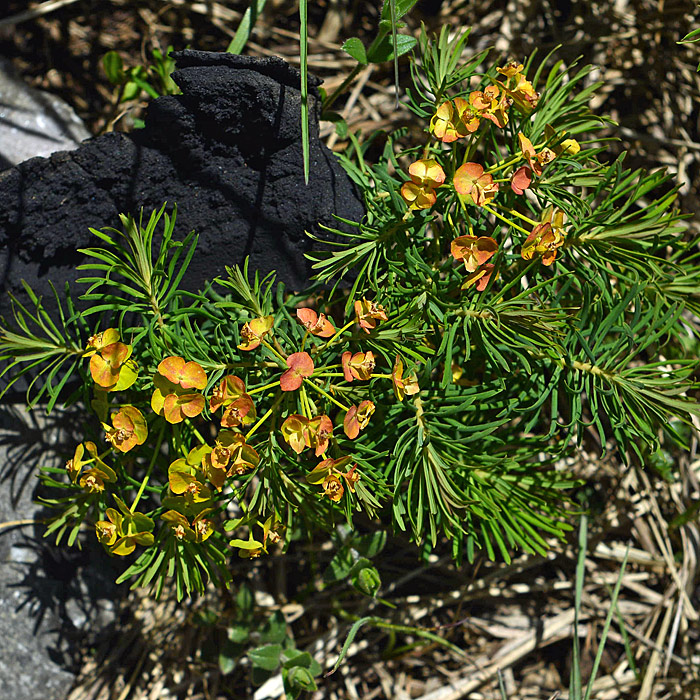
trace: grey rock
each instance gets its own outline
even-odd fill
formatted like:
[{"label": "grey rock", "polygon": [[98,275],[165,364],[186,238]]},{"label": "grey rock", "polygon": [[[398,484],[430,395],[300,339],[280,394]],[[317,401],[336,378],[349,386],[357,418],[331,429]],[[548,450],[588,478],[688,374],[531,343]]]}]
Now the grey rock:
[{"label": "grey rock", "polygon": [[37,90],[27,85],[14,71],[9,61],[0,57],[0,169],[6,168],[36,156],[48,156],[55,152],[75,149],[84,140],[91,136],[71,107],[58,97],[47,92]]},{"label": "grey rock", "polygon": [[[43,539],[44,523],[34,525],[0,529],[0,697],[15,700],[60,700],[66,697],[74,681],[81,648],[86,639],[91,640],[114,619],[117,592],[111,563],[101,550],[88,539],[82,551],[56,547],[50,538]],[[0,523],[22,520],[41,520],[52,513],[34,501],[40,490],[36,476],[39,465],[55,466],[61,463],[75,442],[65,426],[77,423],[67,416],[46,418],[39,409],[28,415],[21,406],[1,405],[0,410]]]}]

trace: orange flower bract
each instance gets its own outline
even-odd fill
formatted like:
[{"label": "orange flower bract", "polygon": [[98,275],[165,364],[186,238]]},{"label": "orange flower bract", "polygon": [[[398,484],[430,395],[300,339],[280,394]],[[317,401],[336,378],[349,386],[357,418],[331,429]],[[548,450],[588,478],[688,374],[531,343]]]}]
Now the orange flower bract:
[{"label": "orange flower bract", "polygon": [[336,331],[334,326],[326,317],[323,313],[319,314],[311,308],[298,308],[296,312],[297,317],[308,332],[316,336],[326,338],[333,336]]},{"label": "orange flower bract", "polygon": [[480,164],[473,162],[468,162],[458,168],[454,176],[453,183],[456,191],[466,199],[468,203],[480,206],[487,204],[495,197],[499,189],[499,185],[493,181],[493,177],[489,174],[484,172],[484,168]]},{"label": "orange flower bract", "polygon": [[280,388],[284,391],[294,391],[300,387],[305,377],[310,377],[313,373],[314,369],[314,365],[310,355],[305,352],[298,352],[290,355],[286,361],[289,369],[283,373],[280,379]]}]

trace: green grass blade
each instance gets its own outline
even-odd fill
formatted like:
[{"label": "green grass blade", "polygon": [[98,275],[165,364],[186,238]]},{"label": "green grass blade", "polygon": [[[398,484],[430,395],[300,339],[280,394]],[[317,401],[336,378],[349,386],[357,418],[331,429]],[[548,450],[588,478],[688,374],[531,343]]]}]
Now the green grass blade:
[{"label": "green grass blade", "polygon": [[620,573],[613,592],[611,601],[602,632],[600,641],[587,687],[584,700],[590,700],[591,694],[606,642],[613,615],[616,609],[619,593],[622,583],[629,554],[629,544],[628,546],[621,565]]},{"label": "green grass blade", "polygon": [[570,698],[573,700],[582,700],[581,670],[580,665],[581,660],[580,653],[580,645],[578,635],[579,616],[581,608],[583,584],[585,575],[585,563],[587,547],[587,517],[584,513],[581,517],[578,544],[579,550],[576,570],[575,585],[575,611],[573,641],[573,653],[570,682]]},{"label": "green grass blade", "polygon": [[308,186],[310,164],[309,121],[308,88],[308,74],[307,67],[308,49],[307,0],[299,0],[300,32],[300,58],[301,80],[301,115],[302,137],[302,146],[304,177],[305,182]]},{"label": "green grass blade", "polygon": [[262,12],[266,4],[266,0],[252,0],[251,4],[245,12],[238,27],[234,36],[226,50],[227,53],[240,54],[243,50],[250,37],[253,28],[259,16]]}]

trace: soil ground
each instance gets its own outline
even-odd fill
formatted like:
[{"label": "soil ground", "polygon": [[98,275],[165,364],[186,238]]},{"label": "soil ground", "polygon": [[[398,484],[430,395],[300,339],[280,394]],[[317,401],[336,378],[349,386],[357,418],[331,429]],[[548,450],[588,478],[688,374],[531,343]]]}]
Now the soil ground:
[{"label": "soil ground", "polygon": [[[392,610],[331,588],[300,597],[301,583],[332,554],[321,542],[297,548],[290,555],[239,565],[233,576],[255,588],[259,605],[285,613],[299,648],[307,648],[326,668],[334,662],[349,626],[343,616],[377,614],[393,622],[433,631],[462,649],[462,656],[414,637],[368,626],[356,637],[339,672],[322,681],[315,699],[500,698],[499,682],[508,698],[566,697],[571,661],[576,538],[567,543],[554,543],[547,559],[521,554],[509,565],[481,560],[457,570],[439,551],[426,565],[419,564],[416,548],[398,538],[377,561],[384,585],[382,596],[396,607]],[[597,66],[593,77],[604,82],[592,104],[597,114],[610,116],[621,125],[610,132],[621,139],[609,144],[610,158],[625,149],[632,167],[671,168],[680,183],[679,207],[693,216],[688,225],[700,226],[700,81],[697,48],[675,43],[700,23],[700,13],[692,0],[422,0],[408,19],[408,31],[417,31],[422,20],[432,30],[446,23],[472,27],[471,48],[493,46],[501,56],[522,59],[535,48],[544,53],[560,44],[557,54],[568,66],[578,57]],[[689,699],[700,697],[700,526],[692,521],[674,530],[668,523],[698,498],[700,463],[695,444],[691,452],[673,456],[676,480],[669,484],[642,468],[624,469],[614,460],[583,451],[569,464],[601,506],[591,522],[583,612],[577,631],[583,641],[583,678],[592,666],[610,594],[627,546],[632,547],[617,609],[625,626],[613,625],[595,685],[594,698]],[[128,66],[147,61],[151,48],[225,50],[248,3],[174,0],[68,0],[61,3],[30,3],[30,18],[13,19],[29,5],[21,0],[6,0],[0,18],[0,49],[33,85],[56,92],[73,105],[93,133],[126,128],[142,104],[123,114],[99,64],[106,50],[117,49]],[[119,628],[98,649],[88,650],[71,700],[254,697],[247,673],[224,677],[207,654],[208,631],[194,621],[205,608],[227,615],[227,603],[214,596],[185,606],[166,599],[157,604],[134,592],[124,602]],[[310,67],[332,91],[354,66],[339,46],[350,36],[371,37],[377,22],[377,2],[320,0],[309,7]],[[368,134],[377,129],[417,128],[408,110],[395,107],[390,67],[362,71],[356,89],[338,106],[353,129]],[[288,0],[269,0],[246,51],[253,55],[278,55],[298,64],[298,6]],[[329,123],[322,132],[331,148],[342,149],[345,145]],[[402,63],[402,82],[407,83],[408,68]],[[49,4],[59,6],[38,17]]]}]

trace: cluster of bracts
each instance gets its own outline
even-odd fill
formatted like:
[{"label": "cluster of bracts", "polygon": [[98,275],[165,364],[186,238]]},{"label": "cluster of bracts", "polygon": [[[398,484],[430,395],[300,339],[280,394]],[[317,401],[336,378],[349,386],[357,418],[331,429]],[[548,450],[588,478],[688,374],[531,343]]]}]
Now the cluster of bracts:
[{"label": "cluster of bracts", "polygon": [[[356,324],[368,334],[389,317],[382,305],[363,299],[354,303],[354,318],[339,331],[325,315],[308,308],[296,309],[297,320],[305,330],[300,350],[287,355],[274,334],[273,316],[255,318],[242,325],[239,350],[249,353],[264,345],[271,353],[257,367],[281,372],[275,381],[248,389],[242,377],[227,373],[205,394],[209,381],[201,364],[176,355],[163,358],[149,384],[151,410],[165,421],[180,436],[179,425],[188,420],[199,444],[189,450],[177,441],[175,447],[182,455],[169,464],[167,496],[162,501],[167,510],[160,516],[176,539],[203,543],[213,532],[212,507],[214,493],[223,489],[227,481],[259,467],[260,454],[249,442],[254,432],[270,419],[276,427],[276,410],[285,392],[299,392],[297,405],[302,412],[286,415],[277,430],[296,455],[309,448],[320,461],[306,476],[307,483],[319,486],[324,496],[338,503],[347,491],[353,494],[361,473],[348,455],[332,459],[327,453],[334,433],[334,422],[325,412],[314,416],[315,403],[309,399],[307,391],[316,391],[327,406],[341,408],[345,437],[354,440],[369,423],[376,406],[369,399],[347,407],[320,386],[327,377],[335,377],[348,383],[376,378],[391,379],[397,400],[419,392],[415,374],[404,375],[403,361],[397,356],[391,374],[377,374],[374,353],[344,351],[333,364],[316,367],[313,357],[342,339],[343,333]],[[149,423],[139,407],[124,403],[110,413],[109,394],[130,389],[138,379],[139,368],[132,356],[132,346],[121,341],[118,329],[110,328],[89,338],[84,356],[89,358],[89,370],[96,387],[93,407],[101,421],[109,448],[101,455],[94,442],[80,443],[66,466],[71,482],[85,494],[99,495],[118,480],[116,470],[106,464],[105,459],[127,453],[145,444],[149,435]],[[135,510],[143,488],[130,508],[113,493],[118,509],[108,508],[95,526],[98,539],[112,554],[125,555],[134,551],[136,545],[153,545],[153,519]],[[271,520],[262,526],[264,531],[263,542],[238,540],[241,556],[258,556],[278,535],[279,525]],[[218,416],[219,430],[211,446],[199,431],[206,407],[211,417]],[[276,402],[260,419],[254,395],[278,389]],[[309,352],[304,350],[309,334],[323,340]],[[160,451],[160,444],[148,447],[153,461]]]},{"label": "cluster of bracts", "polygon": [[[533,228],[529,233],[500,213],[495,199],[503,182],[509,182],[511,190],[518,195],[523,195],[535,178],[541,176],[546,165],[564,153],[575,155],[581,148],[576,140],[564,138],[548,125],[545,130],[545,141],[536,148],[523,133],[518,133],[519,152],[487,168],[476,162],[465,162],[455,169],[451,183],[447,183],[445,170],[437,159],[428,157],[432,146],[426,145],[423,158],[412,163],[409,168],[409,180],[401,186],[401,195],[411,211],[433,208],[437,201],[437,188],[447,187],[456,192],[461,206],[481,207],[520,230],[528,234],[521,248],[522,258],[529,260],[538,255],[545,266],[551,265],[565,240],[564,213],[549,206],[543,210],[539,222],[509,208],[505,212],[531,224]],[[513,62],[496,69],[505,79],[483,89],[471,92],[467,99],[456,97],[439,105],[430,122],[430,134],[446,145],[468,137],[473,138],[484,120],[502,129],[508,124],[510,108],[515,104],[522,114],[529,115],[537,108],[540,96],[523,74],[524,65]],[[479,292],[485,289],[494,271],[494,265],[489,261],[498,251],[498,242],[491,236],[476,236],[470,229],[470,234],[459,236],[452,241],[451,252],[456,261],[463,261],[468,275],[464,280],[463,289],[475,286]],[[495,181],[494,173],[512,168],[511,176]],[[473,144],[471,139],[464,153],[466,160]],[[453,155],[451,150],[438,151],[438,156]]]}]

